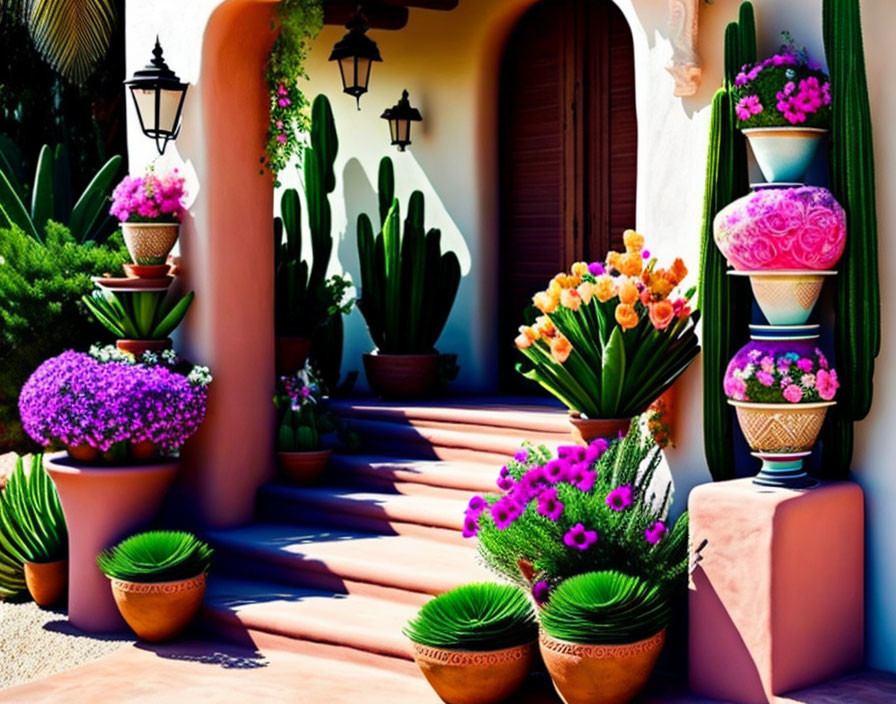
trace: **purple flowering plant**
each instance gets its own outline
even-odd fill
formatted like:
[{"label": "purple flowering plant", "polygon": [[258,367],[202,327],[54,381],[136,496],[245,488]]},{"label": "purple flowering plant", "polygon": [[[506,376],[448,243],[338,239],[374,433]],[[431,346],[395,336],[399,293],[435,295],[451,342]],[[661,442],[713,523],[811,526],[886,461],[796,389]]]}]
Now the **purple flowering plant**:
[{"label": "purple flowering plant", "polygon": [[774,344],[765,342],[749,344],[738,352],[729,364],[725,374],[723,385],[726,396],[734,400],[761,403],[809,403],[833,400],[839,387],[837,374],[821,350],[817,348],[812,351],[796,352],[785,342]]},{"label": "purple flowering plant", "polygon": [[210,376],[208,369],[183,363],[172,354],[157,355],[149,353],[139,360],[110,348],[93,347],[90,354],[69,350],[42,363],[24,385],[19,398],[19,409],[24,429],[34,441],[44,446],[93,447],[117,461],[127,456],[127,445],[147,442],[156,443],[165,454],[174,454],[198,428],[205,417]]},{"label": "purple flowering plant", "polygon": [[178,223],[182,221],[185,210],[185,202],[186,194],[184,188],[185,180],[176,169],[162,176],[157,175],[150,166],[145,175],[139,176],[126,176],[113,190],[110,214],[124,222]]},{"label": "purple flowering plant", "polygon": [[667,517],[673,490],[672,482],[654,477],[661,460],[660,449],[645,435],[635,421],[627,436],[609,443],[599,438],[587,446],[572,445],[559,447],[555,456],[548,448],[527,443],[500,471],[496,482],[500,493],[472,496],[466,510],[463,533],[466,538],[477,538],[481,558],[492,570],[529,589],[538,603],[546,603],[553,587],[570,576],[597,570],[615,570],[646,579],[653,584],[669,584],[686,572],[687,518],[685,514],[672,524]]},{"label": "purple flowering plant", "polygon": [[794,126],[828,128],[831,118],[831,105],[830,81],[819,65],[810,60],[804,47],[797,47],[789,33],[783,32],[784,43],[778,53],[755,64],[743,66],[735,79],[733,87],[738,128]]}]

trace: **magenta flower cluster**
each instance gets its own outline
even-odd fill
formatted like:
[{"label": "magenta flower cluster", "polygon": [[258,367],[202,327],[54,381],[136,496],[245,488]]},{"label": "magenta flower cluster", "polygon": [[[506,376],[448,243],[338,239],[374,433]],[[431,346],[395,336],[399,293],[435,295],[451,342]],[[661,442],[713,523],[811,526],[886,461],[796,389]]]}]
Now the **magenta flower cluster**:
[{"label": "magenta flower cluster", "polygon": [[207,401],[207,384],[191,383],[190,379],[162,365],[134,364],[122,361],[101,361],[83,353],[68,351],[44,362],[31,376],[23,388],[19,400],[19,408],[24,430],[43,447],[57,442],[70,447],[87,445],[105,452],[118,443],[152,442],[168,453],[176,451],[198,428],[205,416]]},{"label": "magenta flower cluster", "polygon": [[168,174],[160,177],[151,171],[142,176],[126,176],[115,188],[112,195],[113,203],[109,213],[123,222],[165,222],[176,223],[182,221],[185,210],[185,180],[175,168]]},{"label": "magenta flower cluster", "polygon": [[766,342],[753,342],[741,349],[730,362],[725,375],[723,386],[725,394],[733,400],[766,403],[803,403],[833,400],[839,387],[839,381],[836,373],[821,350],[797,352],[787,347],[787,343],[770,344]]}]

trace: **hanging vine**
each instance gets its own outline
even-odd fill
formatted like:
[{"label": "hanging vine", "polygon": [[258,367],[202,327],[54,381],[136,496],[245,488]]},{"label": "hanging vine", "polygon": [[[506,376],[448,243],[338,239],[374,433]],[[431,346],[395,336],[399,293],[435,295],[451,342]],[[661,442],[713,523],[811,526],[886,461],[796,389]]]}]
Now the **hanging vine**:
[{"label": "hanging vine", "polygon": [[309,79],[305,66],[311,43],[323,27],[323,0],[281,0],[275,12],[274,25],[278,33],[271,50],[265,73],[270,102],[270,121],[268,126],[266,144],[266,155],[262,160],[276,177],[293,156],[300,157],[310,128],[310,102],[302,90],[301,82]]}]

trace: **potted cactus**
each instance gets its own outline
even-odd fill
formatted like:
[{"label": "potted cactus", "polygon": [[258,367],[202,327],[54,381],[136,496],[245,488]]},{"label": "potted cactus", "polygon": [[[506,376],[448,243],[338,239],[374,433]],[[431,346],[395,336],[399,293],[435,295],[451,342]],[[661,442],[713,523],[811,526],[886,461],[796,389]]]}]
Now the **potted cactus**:
[{"label": "potted cactus", "polygon": [[419,190],[412,193],[402,231],[398,199],[394,199],[394,173],[391,159],[385,157],[379,164],[379,211],[382,231],[375,235],[369,217],[362,213],[358,219],[358,243],[361,272],[361,291],[358,303],[376,347],[376,351],[364,355],[364,366],[371,389],[383,397],[413,397],[425,394],[435,386],[440,356],[434,347],[444,327],[457,293],[461,276],[460,265],[454,252],[442,253],[440,230],[424,228],[424,196]]},{"label": "potted cactus", "polygon": [[321,447],[321,436],[335,430],[336,426],[326,406],[320,383],[309,364],[292,376],[281,377],[279,394],[275,397],[275,404],[281,413],[277,433],[277,446],[278,462],[283,478],[290,483],[308,484],[314,482],[322,473],[332,453],[332,449]]}]

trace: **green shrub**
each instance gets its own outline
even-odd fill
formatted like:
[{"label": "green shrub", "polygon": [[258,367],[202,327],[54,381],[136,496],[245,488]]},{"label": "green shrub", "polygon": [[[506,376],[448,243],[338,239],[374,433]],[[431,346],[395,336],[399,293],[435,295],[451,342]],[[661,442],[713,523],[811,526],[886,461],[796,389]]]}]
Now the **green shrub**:
[{"label": "green shrub", "polygon": [[423,606],[415,618],[408,623],[404,630],[405,635],[413,642],[427,646],[451,650],[482,651],[498,650],[513,647],[534,641],[537,637],[537,626],[532,602],[520,588],[514,586],[491,583],[473,583],[456,588],[437,597]]},{"label": "green shrub", "polygon": [[669,595],[664,589],[636,577],[613,571],[597,571],[583,574],[567,579],[556,588],[540,615],[542,628],[549,636],[572,643],[602,645],[634,643],[652,636],[665,628],[669,621],[671,612]]},{"label": "green shrub", "polygon": [[122,580],[141,583],[167,582],[188,579],[207,572],[213,549],[190,533],[175,531],[149,531],[131,536],[114,547],[99,554],[96,560],[100,570],[109,577]]},{"label": "green shrub", "polygon": [[17,228],[0,230],[0,367],[0,447],[24,449],[30,446],[19,424],[17,405],[19,390],[33,370],[45,359],[70,348],[85,349],[98,338],[109,338],[98,323],[94,322],[81,301],[81,297],[93,289],[91,277],[121,271],[121,264],[130,260],[119,235],[112,236],[104,246],[93,243],[77,244],[64,226],[51,222],[47,226],[45,243],[41,244]]}]

